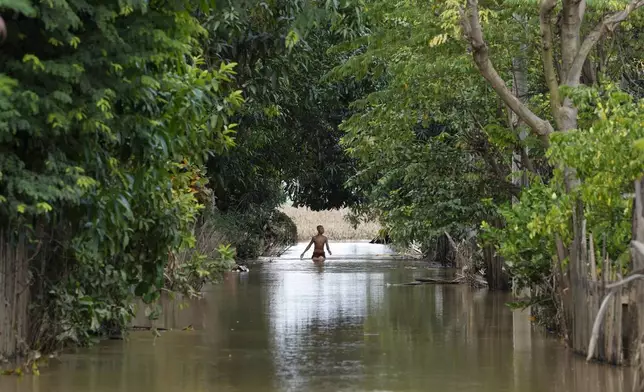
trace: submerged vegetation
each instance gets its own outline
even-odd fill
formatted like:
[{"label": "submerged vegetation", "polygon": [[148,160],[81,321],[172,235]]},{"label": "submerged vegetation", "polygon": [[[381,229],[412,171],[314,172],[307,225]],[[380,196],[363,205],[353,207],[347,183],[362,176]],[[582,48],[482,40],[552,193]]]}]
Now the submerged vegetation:
[{"label": "submerged vegetation", "polygon": [[[629,242],[638,236],[633,192],[644,171],[644,17],[641,0],[579,2],[546,0],[540,2],[416,1],[254,1],[99,2],[11,0],[0,5],[4,41],[0,46],[0,271],[1,299],[12,306],[0,319],[0,354],[15,357],[32,350],[52,351],[66,344],[86,344],[107,331],[127,327],[136,297],[154,304],[163,289],[196,295],[204,283],[216,279],[238,260],[279,253],[322,223],[335,232],[333,218],[305,222],[294,207],[342,217],[341,237],[387,235],[397,246],[413,246],[441,262],[449,261],[449,243],[468,244],[491,289],[524,289],[524,305],[535,305],[543,323],[559,330],[573,350],[584,352],[597,306],[606,284],[644,266],[630,254]],[[597,353],[597,358],[619,363],[626,361],[621,345]],[[606,329],[605,342],[621,340],[622,330]],[[355,231],[343,220],[345,216],[362,231]],[[621,304],[614,303],[614,318],[621,314]],[[291,199],[293,209],[280,210]]]}]

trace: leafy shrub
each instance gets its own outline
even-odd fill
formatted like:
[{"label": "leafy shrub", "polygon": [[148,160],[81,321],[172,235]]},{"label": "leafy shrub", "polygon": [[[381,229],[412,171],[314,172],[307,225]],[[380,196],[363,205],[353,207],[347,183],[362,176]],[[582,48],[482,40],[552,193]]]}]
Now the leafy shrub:
[{"label": "leafy shrub", "polygon": [[235,266],[234,257],[234,250],[228,245],[220,245],[217,251],[219,255],[217,258],[209,257],[203,254],[196,252],[191,252],[191,257],[179,263],[171,263],[166,270],[165,276],[166,280],[165,287],[169,290],[193,297],[198,295],[204,284],[210,281],[217,281],[226,271],[230,271]]},{"label": "leafy shrub", "polygon": [[298,230],[294,221],[284,212],[276,210],[272,215],[268,223],[264,236],[264,246],[263,253],[270,255],[279,255],[287,248],[297,243],[298,239]]},{"label": "leafy shrub", "polygon": [[603,273],[603,260],[608,259],[619,272],[625,273],[629,263],[629,245],[631,237],[632,195],[633,182],[644,172],[644,159],[638,147],[644,139],[644,101],[639,101],[609,85],[601,90],[582,88],[567,92],[580,109],[580,125],[583,129],[553,135],[552,144],[548,152],[550,161],[554,168],[573,167],[580,182],[574,192],[566,192],[564,188],[564,173],[558,168],[549,184],[535,183],[522,191],[519,202],[512,205],[503,206],[500,211],[505,220],[504,228],[495,228],[483,223],[483,240],[496,244],[497,250],[505,259],[519,288],[528,288],[532,290],[532,303],[539,305],[538,313],[548,317],[556,314],[555,285],[553,277],[559,267],[557,263],[555,239],[560,238],[565,247],[572,239],[572,208],[578,201],[583,205],[587,233],[593,236],[595,258],[598,262],[595,269],[599,274]]}]

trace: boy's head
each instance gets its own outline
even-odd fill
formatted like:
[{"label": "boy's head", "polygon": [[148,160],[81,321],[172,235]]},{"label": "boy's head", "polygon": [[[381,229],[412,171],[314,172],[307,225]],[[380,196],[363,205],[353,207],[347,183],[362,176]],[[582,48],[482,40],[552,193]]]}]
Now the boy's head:
[{"label": "boy's head", "polygon": [[322,225],[318,225],[317,227],[317,231],[319,235],[322,235],[324,232],[324,227]]}]

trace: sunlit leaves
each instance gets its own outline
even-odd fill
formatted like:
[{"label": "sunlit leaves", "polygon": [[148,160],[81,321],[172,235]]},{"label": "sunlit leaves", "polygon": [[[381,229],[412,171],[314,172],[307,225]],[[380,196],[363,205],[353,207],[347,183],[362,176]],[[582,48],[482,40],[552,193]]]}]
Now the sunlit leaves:
[{"label": "sunlit leaves", "polygon": [[79,176],[76,182],[76,185],[80,188],[84,190],[87,190],[96,185],[97,185],[97,181],[92,178],[87,176]]},{"label": "sunlit leaves", "polygon": [[22,60],[25,63],[30,63],[34,70],[39,70],[41,71],[45,69],[44,65],[41,62],[39,58],[32,54],[25,54]]},{"label": "sunlit leaves", "polygon": [[47,203],[45,202],[40,202],[36,204],[36,210],[39,212],[49,212],[53,210],[53,207]]},{"label": "sunlit leaves", "polygon": [[644,137],[644,102],[634,100],[631,96],[609,86],[600,94],[596,91],[580,90],[571,94],[595,97],[592,101],[577,100],[580,106],[586,128],[553,137],[553,145],[549,153],[551,159],[576,169],[577,176],[582,181],[577,192],[585,204],[589,230],[608,237],[610,253],[614,260],[627,249],[630,233],[630,212],[632,200],[623,196],[632,193],[632,183],[644,173],[644,156],[637,148],[638,140]]},{"label": "sunlit leaves", "polygon": [[292,49],[299,41],[300,39],[299,34],[294,30],[290,30],[286,36],[285,44],[288,49]]}]

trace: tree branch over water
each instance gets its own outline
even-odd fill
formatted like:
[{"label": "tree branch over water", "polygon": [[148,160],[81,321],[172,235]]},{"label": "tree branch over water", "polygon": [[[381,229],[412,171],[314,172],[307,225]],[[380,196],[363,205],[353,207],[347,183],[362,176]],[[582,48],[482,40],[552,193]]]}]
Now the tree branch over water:
[{"label": "tree branch over water", "polygon": [[479,70],[483,76],[506,104],[539,136],[543,139],[547,146],[548,137],[554,130],[552,126],[549,122],[542,119],[534,113],[513,94],[499,75],[489,57],[489,49],[485,42],[479,17],[478,0],[467,0],[467,10],[461,9],[461,21],[464,34],[471,46],[473,58]]}]

